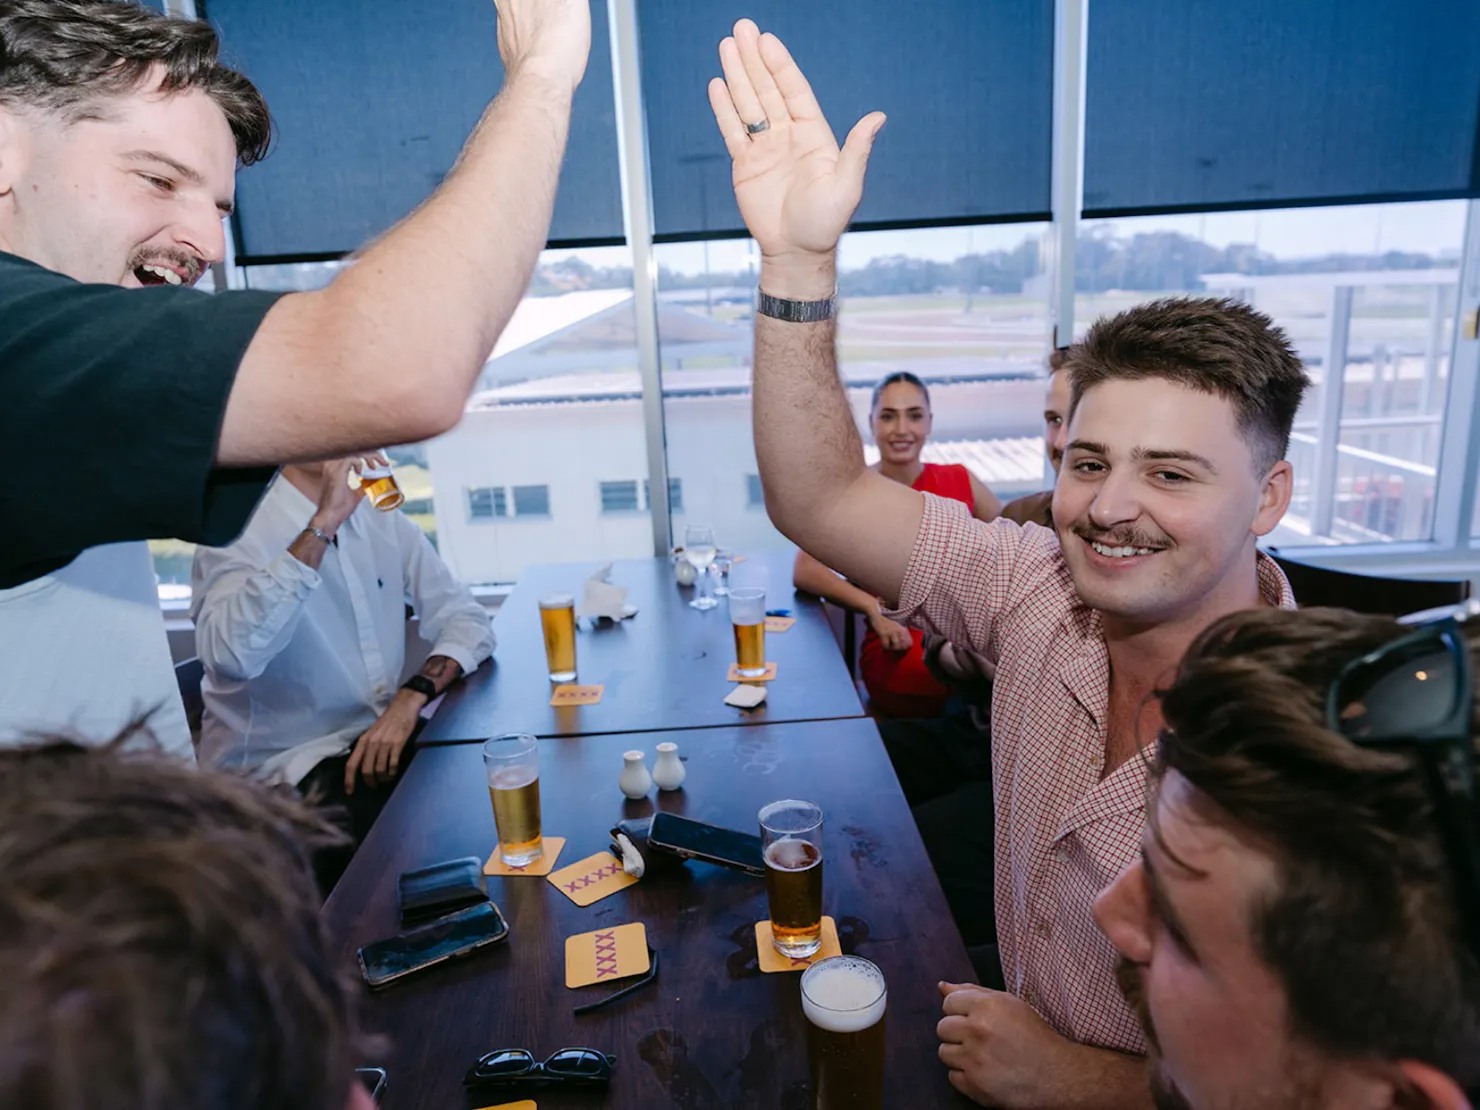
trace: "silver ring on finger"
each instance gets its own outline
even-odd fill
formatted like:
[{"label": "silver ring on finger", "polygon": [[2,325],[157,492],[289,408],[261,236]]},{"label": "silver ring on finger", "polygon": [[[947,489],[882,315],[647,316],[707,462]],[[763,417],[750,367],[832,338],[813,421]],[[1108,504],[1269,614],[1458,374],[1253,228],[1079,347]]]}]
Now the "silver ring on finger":
[{"label": "silver ring on finger", "polygon": [[770,127],[769,119],[763,118],[755,123],[746,123],[745,125],[747,132],[751,137],[766,132]]}]

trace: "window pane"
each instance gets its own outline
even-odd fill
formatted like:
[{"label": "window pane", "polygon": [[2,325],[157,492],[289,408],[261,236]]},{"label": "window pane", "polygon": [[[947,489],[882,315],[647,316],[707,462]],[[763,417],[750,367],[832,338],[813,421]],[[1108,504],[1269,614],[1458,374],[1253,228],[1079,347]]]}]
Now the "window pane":
[{"label": "window pane", "polygon": [[[670,477],[669,482],[669,508],[672,515],[683,511],[682,490],[682,479]],[[651,508],[651,502],[650,479],[643,479],[643,494],[645,507]]]},{"label": "window pane", "polygon": [[[617,482],[632,487],[647,476],[647,456],[635,338],[630,249],[624,247],[545,251],[529,290],[497,344],[458,427],[426,444],[439,525],[439,551],[458,577],[470,583],[512,582],[531,564],[647,556],[652,554],[652,526],[645,512],[604,512],[602,483]],[[513,489],[508,515],[491,520],[469,521],[460,491],[484,487]]]},{"label": "window pane", "polygon": [[[889,373],[907,368],[929,383],[934,411],[934,433],[923,455],[929,461],[961,461],[1005,499],[1043,488],[1042,375],[1047,343],[1046,280],[1039,272],[1043,224],[853,233],[841,242],[839,356],[855,418],[871,453],[868,412],[873,385]],[[753,447],[750,404],[752,304],[759,258],[750,240],[659,245],[659,324],[669,469],[683,475],[685,520],[713,523],[720,545],[738,551],[785,544],[765,514]]]},{"label": "window pane", "polygon": [[519,517],[534,516],[546,516],[550,515],[549,487],[542,485],[536,486],[513,486],[515,515]]},{"label": "window pane", "polygon": [[[1453,334],[1459,255],[1463,241],[1465,202],[1442,202],[1199,214],[1085,222],[1078,244],[1076,330],[1080,335],[1095,318],[1159,296],[1206,293],[1240,298],[1272,317],[1289,335],[1314,382],[1297,416],[1288,455],[1295,473],[1291,508],[1268,542],[1285,545],[1359,543],[1428,539],[1433,535],[1433,504]],[[1340,405],[1325,405],[1327,388],[1341,388]]]},{"label": "window pane", "polygon": [[603,513],[626,512],[635,512],[639,510],[637,481],[600,482],[601,509]]},{"label": "window pane", "polygon": [[501,487],[486,487],[468,490],[469,512],[469,519],[490,519],[507,516],[506,501],[506,491]]}]

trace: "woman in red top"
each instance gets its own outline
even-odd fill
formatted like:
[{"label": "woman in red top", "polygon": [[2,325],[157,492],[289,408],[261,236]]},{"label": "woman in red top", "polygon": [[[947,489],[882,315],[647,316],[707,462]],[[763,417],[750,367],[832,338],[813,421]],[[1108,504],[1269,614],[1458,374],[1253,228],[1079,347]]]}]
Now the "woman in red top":
[{"label": "woman in red top", "polygon": [[[881,615],[879,599],[855,586],[803,551],[798,553],[794,570],[794,586],[865,613],[869,623],[860,654],[860,671],[874,711],[892,717],[928,717],[938,715],[951,694],[925,667],[920,634]],[[998,498],[964,466],[923,463],[919,457],[931,431],[932,419],[928,390],[916,375],[901,371],[885,377],[873,390],[869,426],[881,457],[873,468],[886,477],[920,491],[958,500],[967,505],[979,520],[992,520],[1002,509]]]}]

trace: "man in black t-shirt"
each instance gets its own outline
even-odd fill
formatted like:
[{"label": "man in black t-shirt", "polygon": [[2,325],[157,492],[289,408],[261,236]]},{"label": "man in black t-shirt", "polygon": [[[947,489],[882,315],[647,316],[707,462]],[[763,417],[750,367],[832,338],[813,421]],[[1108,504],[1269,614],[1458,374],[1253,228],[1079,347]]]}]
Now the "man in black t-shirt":
[{"label": "man in black t-shirt", "polygon": [[324,290],[281,297],[244,291],[210,296],[185,288],[225,252],[221,220],[233,203],[235,169],[264,155],[270,130],[266,104],[248,80],[218,63],[216,33],[204,22],[174,20],[118,0],[8,0],[0,8],[0,435],[10,463],[0,502],[0,743],[29,727],[73,726],[97,736],[115,732],[126,709],[174,699],[151,574],[137,547],[97,549],[162,535],[221,545],[236,536],[275,466],[425,439],[456,424],[477,374],[521,296],[546,235],[574,92],[585,68],[590,33],[588,0],[496,0],[506,82],[435,195]]}]

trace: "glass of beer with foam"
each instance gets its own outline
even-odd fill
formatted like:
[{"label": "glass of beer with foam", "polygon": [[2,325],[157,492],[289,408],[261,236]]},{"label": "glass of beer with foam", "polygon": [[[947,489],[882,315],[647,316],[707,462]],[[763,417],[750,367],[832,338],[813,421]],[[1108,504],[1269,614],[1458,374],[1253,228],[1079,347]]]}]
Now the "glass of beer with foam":
[{"label": "glass of beer with foam", "polygon": [[548,667],[548,677],[552,682],[567,683],[576,679],[576,648],[574,598],[571,594],[554,593],[540,597],[539,606]]},{"label": "glass of beer with foam", "polygon": [[755,678],[763,676],[766,670],[765,647],[765,591],[758,587],[740,587],[729,590],[729,604],[735,643],[738,674],[743,678]]},{"label": "glass of beer with foam", "polygon": [[759,811],[767,892],[774,947],[783,955],[792,958],[806,958],[816,953],[821,945],[822,891],[822,810],[811,802],[784,799],[765,806]]},{"label": "glass of beer with foam", "polygon": [[490,739],[483,745],[483,755],[498,837],[500,857],[506,865],[517,867],[526,865],[540,858],[543,852],[540,803],[538,751],[536,737],[525,734],[511,734]]},{"label": "glass of beer with foam", "polygon": [[808,1022],[808,1052],[814,1110],[882,1110],[887,990],[880,968],[864,958],[844,955],[818,961],[801,974],[802,1007]]},{"label": "glass of beer with foam", "polygon": [[360,487],[369,501],[377,510],[388,512],[400,507],[405,501],[388,458],[382,451],[365,458],[358,474]]}]

